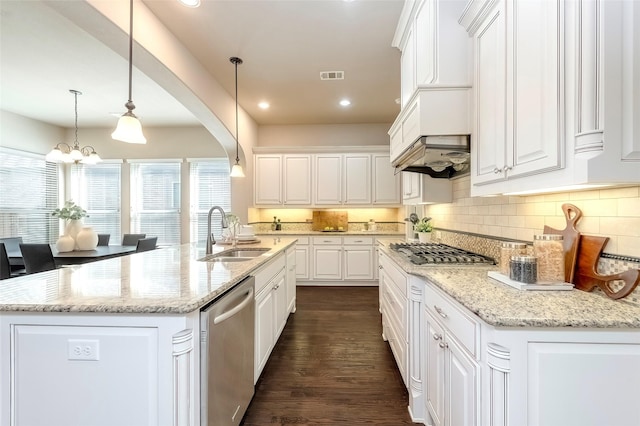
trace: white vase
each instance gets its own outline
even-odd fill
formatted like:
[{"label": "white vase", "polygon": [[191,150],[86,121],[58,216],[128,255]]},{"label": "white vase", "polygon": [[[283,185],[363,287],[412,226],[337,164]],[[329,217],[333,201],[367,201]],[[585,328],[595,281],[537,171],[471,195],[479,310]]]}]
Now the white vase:
[{"label": "white vase", "polygon": [[56,248],[58,252],[69,252],[74,250],[75,246],[75,241],[71,236],[67,235],[61,235],[56,242]]},{"label": "white vase", "polygon": [[418,232],[418,236],[420,244],[421,243],[427,243],[431,241],[431,232]]},{"label": "white vase", "polygon": [[66,223],[64,235],[65,235],[69,236],[75,240],[77,235],[80,231],[82,228],[83,224],[81,219],[77,219],[79,220],[67,220],[67,223]]},{"label": "white vase", "polygon": [[81,230],[78,233],[75,240],[75,245],[77,250],[92,250],[96,248],[98,243],[98,236],[91,226],[83,226]]}]

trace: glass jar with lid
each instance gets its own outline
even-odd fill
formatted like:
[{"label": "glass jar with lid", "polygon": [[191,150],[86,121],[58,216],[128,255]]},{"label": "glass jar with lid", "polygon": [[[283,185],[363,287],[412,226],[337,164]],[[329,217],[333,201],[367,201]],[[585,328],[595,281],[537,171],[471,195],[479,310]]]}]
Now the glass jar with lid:
[{"label": "glass jar with lid", "polygon": [[535,256],[521,255],[512,256],[509,263],[510,267],[509,278],[516,281],[528,284],[533,284],[537,282],[538,271],[537,268],[537,259]]},{"label": "glass jar with lid", "polygon": [[501,245],[500,260],[499,267],[500,273],[508,277],[510,273],[509,263],[512,256],[519,256],[527,254],[526,247],[526,243],[510,242],[503,242]]},{"label": "glass jar with lid", "polygon": [[548,234],[534,235],[533,248],[534,255],[537,259],[538,267],[538,283],[542,284],[561,283],[565,282],[565,273],[563,235]]}]

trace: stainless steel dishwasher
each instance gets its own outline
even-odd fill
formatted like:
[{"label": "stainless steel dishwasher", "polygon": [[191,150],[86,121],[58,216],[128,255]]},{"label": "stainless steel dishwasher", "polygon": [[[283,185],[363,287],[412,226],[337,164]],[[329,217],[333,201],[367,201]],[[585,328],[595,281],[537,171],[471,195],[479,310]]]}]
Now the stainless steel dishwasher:
[{"label": "stainless steel dishwasher", "polygon": [[254,292],[255,278],[250,276],[201,312],[201,426],[224,426],[239,425],[254,393],[254,309],[255,303]]}]

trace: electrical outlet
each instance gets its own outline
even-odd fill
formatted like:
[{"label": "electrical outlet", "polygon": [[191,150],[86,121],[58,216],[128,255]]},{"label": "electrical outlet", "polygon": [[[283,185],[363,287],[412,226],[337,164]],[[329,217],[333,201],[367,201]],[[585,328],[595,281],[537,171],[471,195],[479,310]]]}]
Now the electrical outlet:
[{"label": "electrical outlet", "polygon": [[435,230],[434,235],[437,240],[440,240],[441,236],[441,232],[440,231],[436,231]]},{"label": "electrical outlet", "polygon": [[74,360],[99,361],[99,340],[91,340],[69,339],[68,342],[68,360]]}]

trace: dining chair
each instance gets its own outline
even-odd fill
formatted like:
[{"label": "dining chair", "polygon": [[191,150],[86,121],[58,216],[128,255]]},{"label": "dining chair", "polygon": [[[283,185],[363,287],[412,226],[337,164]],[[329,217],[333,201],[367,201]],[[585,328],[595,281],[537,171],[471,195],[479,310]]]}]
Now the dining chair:
[{"label": "dining chair", "polygon": [[20,249],[19,246],[23,241],[23,237],[3,237],[5,238],[0,238],[0,243],[4,243],[7,253],[12,252],[19,252]]},{"label": "dining chair", "polygon": [[137,241],[136,252],[141,252],[153,250],[156,248],[157,241],[158,237],[156,236],[157,237],[152,237],[142,238]]},{"label": "dining chair", "polygon": [[0,242],[0,280],[10,278],[12,277],[11,271],[11,267],[7,253],[4,243]]},{"label": "dining chair", "polygon": [[98,234],[98,246],[109,246],[110,234]]},{"label": "dining chair", "polygon": [[146,234],[123,234],[122,245],[125,246],[136,246],[138,240],[146,237]]},{"label": "dining chair", "polygon": [[20,248],[24,262],[27,275],[28,274],[56,269],[56,265],[50,244],[20,244]]}]

